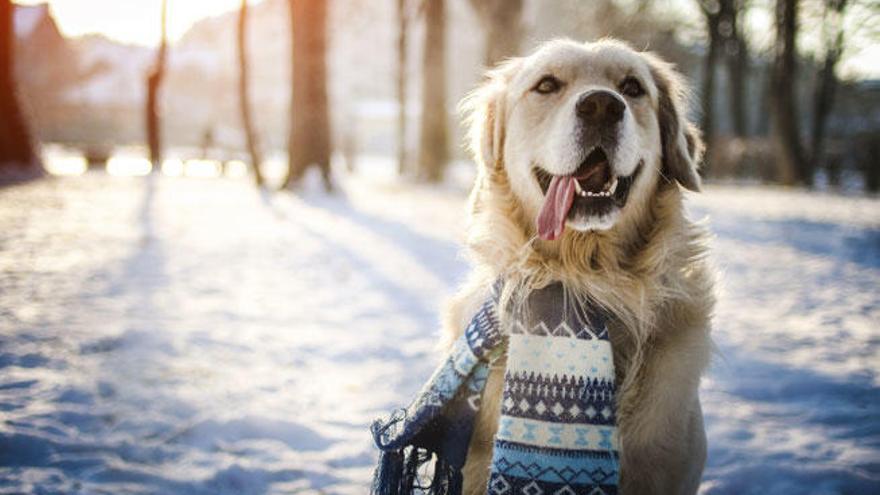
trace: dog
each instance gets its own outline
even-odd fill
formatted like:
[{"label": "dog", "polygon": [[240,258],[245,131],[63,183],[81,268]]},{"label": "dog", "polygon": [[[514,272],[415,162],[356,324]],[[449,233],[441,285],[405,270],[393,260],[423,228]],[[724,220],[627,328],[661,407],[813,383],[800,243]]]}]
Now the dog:
[{"label": "dog", "polygon": [[[711,355],[710,320],[714,304],[713,273],[707,261],[706,229],[686,218],[683,210],[684,190],[700,191],[698,169],[704,148],[698,130],[687,120],[685,82],[669,63],[650,53],[639,52],[621,42],[607,39],[584,44],[565,39],[545,43],[530,55],[507,61],[489,72],[484,83],[461,103],[470,129],[468,140],[479,169],[470,198],[466,245],[475,269],[444,312],[444,338],[450,343],[460,336],[470,317],[488,296],[494,280],[504,279],[501,302],[508,305],[555,279],[564,282],[568,296],[598,304],[612,316],[608,326],[614,351],[620,439],[620,492],[626,494],[689,494],[697,492],[706,456],[706,440],[697,386]],[[492,366],[463,471],[466,495],[485,494],[503,389],[504,362],[501,358]]]}]

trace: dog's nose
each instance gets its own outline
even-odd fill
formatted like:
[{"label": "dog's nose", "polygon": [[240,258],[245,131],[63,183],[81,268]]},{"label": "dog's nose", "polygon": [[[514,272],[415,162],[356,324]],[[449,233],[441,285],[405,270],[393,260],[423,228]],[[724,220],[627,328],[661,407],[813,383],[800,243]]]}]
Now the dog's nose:
[{"label": "dog's nose", "polygon": [[580,96],[576,105],[576,110],[578,117],[588,124],[593,125],[602,125],[606,126],[618,123],[622,119],[625,109],[625,104],[619,97],[608,91],[601,90],[599,91],[592,91],[585,93]]}]

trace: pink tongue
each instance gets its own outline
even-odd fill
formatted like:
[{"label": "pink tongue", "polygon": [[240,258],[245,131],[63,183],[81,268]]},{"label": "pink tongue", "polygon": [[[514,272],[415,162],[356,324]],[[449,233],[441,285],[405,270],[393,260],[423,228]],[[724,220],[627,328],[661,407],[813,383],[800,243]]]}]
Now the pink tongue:
[{"label": "pink tongue", "polygon": [[545,197],[544,203],[537,219],[538,236],[545,240],[556,240],[562,233],[566,218],[573,201],[575,190],[575,178],[570,176],[553,176]]}]

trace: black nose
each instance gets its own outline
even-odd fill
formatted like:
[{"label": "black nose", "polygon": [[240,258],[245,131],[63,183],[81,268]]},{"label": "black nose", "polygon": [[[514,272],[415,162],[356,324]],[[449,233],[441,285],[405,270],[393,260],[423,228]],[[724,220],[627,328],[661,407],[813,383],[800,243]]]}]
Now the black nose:
[{"label": "black nose", "polygon": [[622,119],[625,109],[625,104],[619,97],[608,91],[600,90],[585,93],[580,96],[576,105],[576,111],[579,118],[583,120],[586,124],[595,125],[606,126],[618,123]]}]

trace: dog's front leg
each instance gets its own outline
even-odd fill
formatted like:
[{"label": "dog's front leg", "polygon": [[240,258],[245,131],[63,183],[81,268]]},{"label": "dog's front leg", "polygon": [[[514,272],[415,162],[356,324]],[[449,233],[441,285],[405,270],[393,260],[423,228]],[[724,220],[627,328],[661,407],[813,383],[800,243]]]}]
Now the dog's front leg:
[{"label": "dog's front leg", "polygon": [[651,344],[636,380],[621,393],[619,422],[622,445],[621,458],[621,493],[626,495],[657,494],[668,495],[693,494],[697,491],[706,457],[706,440],[698,392],[700,376],[708,360],[710,345],[707,331],[702,328],[677,332]]},{"label": "dog's front leg", "polygon": [[465,465],[463,469],[463,495],[486,495],[490,467],[493,453],[494,437],[497,430],[501,407],[501,402],[503,395],[505,364],[502,358],[492,366],[482,397],[480,410],[474,426],[474,430],[470,443]]},{"label": "dog's front leg", "polygon": [[695,494],[698,490],[706,457],[706,441],[699,401],[696,397],[692,404],[679,407],[678,417],[669,419],[664,427],[656,431],[657,435],[643,435],[639,438],[624,438],[621,462],[621,494],[628,495],[657,494],[662,495],[686,495]]}]

